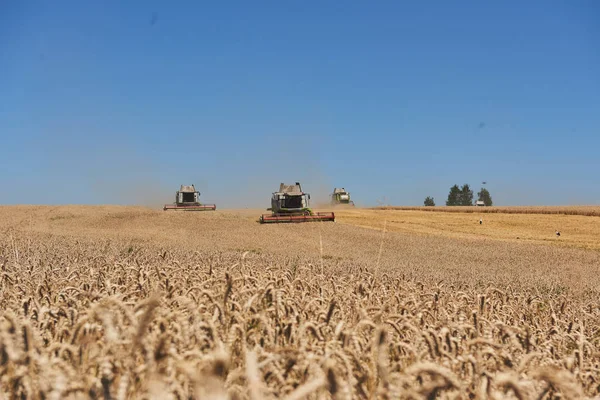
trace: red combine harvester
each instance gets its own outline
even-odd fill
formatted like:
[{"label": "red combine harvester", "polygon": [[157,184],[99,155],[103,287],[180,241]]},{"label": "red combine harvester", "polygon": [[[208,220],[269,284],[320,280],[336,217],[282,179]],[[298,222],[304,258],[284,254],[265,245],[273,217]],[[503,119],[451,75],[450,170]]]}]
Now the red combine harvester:
[{"label": "red combine harvester", "polygon": [[195,188],[193,184],[189,186],[185,185],[181,185],[180,190],[176,192],[176,201],[173,203],[164,205],[163,210],[201,211],[212,211],[216,210],[216,204],[202,204],[199,202],[200,194]]},{"label": "red combine harvester", "polygon": [[260,223],[304,222],[316,221],[335,221],[335,214],[332,212],[320,212],[322,213],[313,212],[309,207],[310,194],[302,192],[300,183],[296,181],[295,185],[286,185],[281,182],[279,191],[272,194],[271,203],[271,214],[264,214],[260,216]]}]

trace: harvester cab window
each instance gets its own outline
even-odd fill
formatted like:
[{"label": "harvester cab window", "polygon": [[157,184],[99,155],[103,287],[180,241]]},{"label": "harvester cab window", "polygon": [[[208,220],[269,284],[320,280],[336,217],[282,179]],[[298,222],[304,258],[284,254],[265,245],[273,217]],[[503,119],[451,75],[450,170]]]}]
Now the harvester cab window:
[{"label": "harvester cab window", "polygon": [[183,197],[183,202],[195,202],[195,193],[182,193]]},{"label": "harvester cab window", "polygon": [[283,207],[286,208],[303,208],[303,205],[302,196],[286,196],[284,197],[283,198]]}]

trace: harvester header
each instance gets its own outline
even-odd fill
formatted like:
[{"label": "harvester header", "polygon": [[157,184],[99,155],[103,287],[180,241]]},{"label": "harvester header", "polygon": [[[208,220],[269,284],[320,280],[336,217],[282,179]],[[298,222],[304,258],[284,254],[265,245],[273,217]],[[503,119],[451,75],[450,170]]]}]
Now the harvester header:
[{"label": "harvester header", "polygon": [[271,214],[264,214],[260,216],[260,223],[304,222],[315,221],[335,221],[335,216],[333,212],[318,213],[311,210],[309,206],[310,194],[303,192],[302,187],[298,181],[294,184],[290,185],[280,183],[279,191],[272,193],[271,202]]},{"label": "harvester header", "polygon": [[216,204],[204,204],[200,203],[200,192],[197,192],[193,184],[191,185],[181,185],[180,190],[176,192],[175,203],[164,205],[163,210],[203,211],[212,211],[216,210]]}]

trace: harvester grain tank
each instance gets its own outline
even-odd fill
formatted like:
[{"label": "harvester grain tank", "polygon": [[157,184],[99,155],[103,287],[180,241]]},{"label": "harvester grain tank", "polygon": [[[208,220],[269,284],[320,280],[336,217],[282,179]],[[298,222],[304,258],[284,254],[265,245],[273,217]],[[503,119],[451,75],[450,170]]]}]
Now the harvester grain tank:
[{"label": "harvester grain tank", "polygon": [[315,212],[311,210],[309,204],[310,194],[303,192],[300,183],[298,182],[292,185],[281,184],[278,192],[272,193],[271,202],[271,214],[263,214],[260,218],[260,223],[306,222],[315,221],[335,221],[335,214],[332,212]]},{"label": "harvester grain tank", "polygon": [[191,185],[181,185],[180,190],[176,192],[175,203],[164,205],[163,210],[201,211],[212,211],[216,210],[216,204],[204,204],[200,203],[200,192],[197,192],[193,184]]},{"label": "harvester grain tank", "polygon": [[331,204],[334,205],[345,205],[354,206],[354,202],[352,201],[350,197],[350,193],[343,188],[334,188],[333,193],[329,196],[331,196]]}]

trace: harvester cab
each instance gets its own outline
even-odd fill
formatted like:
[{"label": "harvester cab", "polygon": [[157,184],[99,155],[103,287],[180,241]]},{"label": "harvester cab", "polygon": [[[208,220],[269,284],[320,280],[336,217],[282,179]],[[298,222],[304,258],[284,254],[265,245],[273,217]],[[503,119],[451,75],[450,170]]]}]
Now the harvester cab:
[{"label": "harvester cab", "polygon": [[325,213],[319,213],[313,212],[310,208],[310,194],[303,192],[300,183],[297,182],[292,185],[281,184],[278,192],[272,193],[271,202],[271,214],[263,214],[260,218],[261,223],[299,222],[318,221],[335,221],[335,216],[333,212]]},{"label": "harvester cab", "polygon": [[175,201],[174,203],[164,205],[163,210],[174,210],[197,211],[217,210],[215,204],[204,204],[200,203],[200,192],[197,192],[193,184],[191,185],[181,185],[180,190],[176,192]]},{"label": "harvester cab", "polygon": [[331,204],[334,205],[347,205],[354,206],[354,202],[350,199],[350,193],[345,190],[345,188],[334,188],[334,190],[332,194],[331,195]]}]

